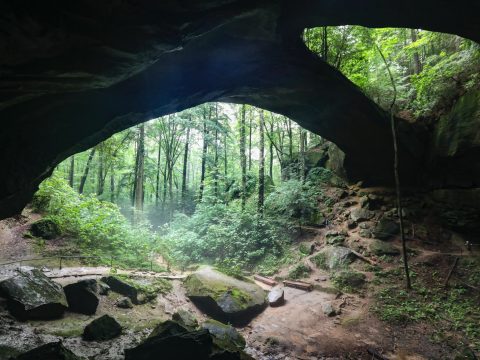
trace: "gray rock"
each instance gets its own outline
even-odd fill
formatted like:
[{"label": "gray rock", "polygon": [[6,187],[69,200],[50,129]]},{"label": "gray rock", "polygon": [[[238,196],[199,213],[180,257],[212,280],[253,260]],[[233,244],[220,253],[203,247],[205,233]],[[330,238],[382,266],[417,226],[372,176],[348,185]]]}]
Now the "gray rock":
[{"label": "gray rock", "polygon": [[399,226],[396,221],[385,218],[382,218],[377,224],[373,230],[372,233],[373,237],[378,238],[376,239],[386,240],[398,234],[399,230]]},{"label": "gray rock", "polygon": [[246,347],[246,342],[242,335],[233,327],[229,325],[224,324],[215,320],[209,319],[201,325],[202,328],[208,330],[214,339],[214,343],[218,345],[219,347],[233,351],[242,350]]},{"label": "gray rock", "polygon": [[311,260],[316,266],[322,269],[327,270],[331,270],[348,267],[348,265],[354,261],[356,257],[355,256],[350,249],[340,246],[326,246],[320,251],[318,255],[314,256]]},{"label": "gray rock", "polygon": [[127,297],[122,297],[116,302],[116,306],[120,308],[126,309],[130,309],[134,307],[133,306],[131,299]]},{"label": "gray rock", "polygon": [[369,248],[370,252],[375,255],[380,256],[384,255],[391,256],[395,256],[400,254],[400,250],[395,247],[392,245],[383,241],[375,240],[370,244]]},{"label": "gray rock", "polygon": [[98,292],[99,294],[104,296],[108,295],[110,291],[110,287],[106,284],[102,282],[98,283]]},{"label": "gray rock", "polygon": [[183,309],[179,309],[176,313],[173,314],[172,319],[181,325],[190,330],[195,330],[198,326],[198,322],[194,315],[190,312],[188,311]]},{"label": "gray rock", "polygon": [[33,236],[49,240],[53,239],[59,236],[60,232],[59,228],[56,222],[49,218],[45,218],[37,221],[31,224],[30,228],[30,232]]},{"label": "gray rock", "polygon": [[83,280],[76,283],[70,284],[65,286],[64,290],[68,303],[69,311],[83,314],[90,315],[95,314],[99,301],[99,300],[96,294],[98,290],[97,281],[93,279],[89,279],[87,280]]},{"label": "gray rock", "polygon": [[334,308],[331,303],[327,302],[322,304],[322,310],[325,315],[329,317],[335,316],[337,313],[335,309]]},{"label": "gray rock", "polygon": [[361,229],[358,234],[362,237],[365,238],[371,238],[372,234],[370,229]]},{"label": "gray rock", "polygon": [[21,320],[34,319],[52,319],[61,317],[67,308],[68,304],[62,287],[48,278],[47,276],[37,269],[23,267],[17,270],[13,276],[0,282],[0,291],[7,299],[7,306],[12,315]]},{"label": "gray rock", "polygon": [[122,328],[120,324],[112,317],[108,315],[103,315],[103,316],[94,320],[89,324],[85,328],[83,334],[83,339],[89,341],[103,341],[112,339],[119,336],[122,332]]},{"label": "gray rock", "polygon": [[203,311],[215,319],[221,321],[230,322],[236,324],[245,324],[254,316],[263,310],[266,305],[265,293],[263,289],[256,284],[236,279],[219,272],[208,267],[205,267],[200,270],[188,276],[184,283],[186,290],[186,295]]},{"label": "gray rock", "polygon": [[362,208],[356,208],[351,211],[350,216],[351,220],[352,220],[358,223],[372,219],[375,215],[375,213],[369,210]]},{"label": "gray rock", "polygon": [[331,230],[332,231],[328,231],[325,235],[326,241],[327,244],[332,245],[342,245],[344,242],[347,235],[349,235],[344,232],[340,232]]},{"label": "gray rock", "polygon": [[284,289],[279,287],[274,287],[269,293],[267,297],[270,306],[274,307],[283,305],[285,301],[284,296]]}]

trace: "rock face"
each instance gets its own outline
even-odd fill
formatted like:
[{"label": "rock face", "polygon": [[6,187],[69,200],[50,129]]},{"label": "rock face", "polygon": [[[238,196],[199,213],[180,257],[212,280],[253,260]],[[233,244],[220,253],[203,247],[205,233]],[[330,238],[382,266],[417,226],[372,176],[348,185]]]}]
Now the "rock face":
[{"label": "rock face", "polygon": [[207,267],[200,270],[188,276],[184,284],[187,296],[203,311],[215,319],[237,324],[242,323],[248,323],[252,316],[256,315],[265,308],[266,304],[264,291],[258,285],[235,279],[224,274]]},{"label": "rock face", "polygon": [[[118,131],[156,116],[161,116],[209,101],[229,101],[244,102],[289,116],[303,126],[334,142],[345,154],[344,164],[349,176],[379,182],[391,180],[392,154],[388,117],[338,71],[310,53],[302,43],[300,35],[305,28],[330,25],[400,26],[455,33],[478,41],[480,31],[476,14],[480,12],[479,3],[466,0],[455,3],[424,0],[413,18],[409,12],[415,2],[393,5],[372,0],[331,2],[319,1],[284,2],[278,1],[262,2],[233,0],[223,1],[170,1],[138,3],[134,1],[104,2],[87,1],[42,3],[27,1],[7,1],[2,8],[3,21],[0,33],[0,64],[6,76],[1,77],[0,117],[2,121],[0,162],[3,168],[0,178],[0,217],[12,215],[29,201],[37,186],[61,160],[76,152],[87,149]],[[400,134],[401,163],[409,170],[418,169],[423,149],[412,149],[416,136],[407,123],[405,133]],[[221,77],[212,76],[213,68],[224,70]],[[452,12],[463,21],[451,21]],[[69,21],[57,21],[67,14]],[[377,136],[371,141],[372,132]],[[102,24],[101,30],[94,24]]]},{"label": "rock face", "polygon": [[29,351],[16,357],[15,360],[39,360],[43,359],[47,360],[80,360],[85,359],[77,356],[72,352],[64,347],[61,342],[51,342],[53,343],[48,343],[36,348]]},{"label": "rock face", "polygon": [[325,270],[331,270],[345,268],[351,263],[355,260],[355,256],[349,248],[338,246],[325,246],[316,256],[311,259],[315,264],[318,267]]},{"label": "rock face", "polygon": [[374,229],[373,228],[372,235],[376,238],[382,240],[387,240],[396,235],[399,233],[399,226],[396,221],[385,218],[382,218],[377,224]]},{"label": "rock face", "polygon": [[97,281],[93,279],[89,279],[87,280],[83,280],[76,283],[71,284],[64,286],[64,291],[67,299],[69,310],[73,312],[89,315],[95,314],[99,301],[97,294],[98,290]]},{"label": "rock face", "polygon": [[112,317],[108,315],[103,315],[103,316],[94,320],[89,324],[85,328],[83,334],[83,339],[89,341],[103,341],[112,339],[120,335],[122,331],[121,325]]},{"label": "rock face", "polygon": [[52,319],[61,317],[68,306],[64,291],[60,285],[52,281],[38,269],[20,268],[13,277],[5,280],[0,283],[0,292],[4,294],[7,299],[8,310],[16,317],[21,320],[34,319]]},{"label": "rock face", "polygon": [[33,223],[30,227],[30,231],[33,236],[49,240],[56,238],[60,233],[59,227],[58,227],[57,223],[52,220],[48,218],[44,218]]},{"label": "rock face", "polygon": [[284,289],[279,287],[274,287],[269,293],[267,297],[269,305],[273,307],[281,306],[285,303],[284,294]]}]

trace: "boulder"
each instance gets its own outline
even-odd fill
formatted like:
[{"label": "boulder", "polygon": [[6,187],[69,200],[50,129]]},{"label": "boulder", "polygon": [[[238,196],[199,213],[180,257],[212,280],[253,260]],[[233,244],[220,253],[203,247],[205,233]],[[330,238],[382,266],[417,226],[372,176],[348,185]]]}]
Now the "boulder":
[{"label": "boulder", "polygon": [[173,314],[172,319],[173,320],[177,322],[181,325],[188,329],[192,330],[197,328],[198,326],[198,322],[195,317],[192,313],[188,311],[183,309],[179,309],[176,313]]},{"label": "boulder", "polygon": [[341,232],[330,230],[325,235],[326,243],[330,245],[342,245],[344,242],[347,235],[343,232]]},{"label": "boulder", "polygon": [[274,287],[269,293],[267,297],[269,305],[273,307],[275,307],[283,305],[285,301],[284,296],[284,289],[279,287]]},{"label": "boulder", "polygon": [[344,270],[335,274],[333,278],[333,282],[339,287],[343,289],[354,289],[363,286],[366,280],[365,274],[355,271]]},{"label": "boulder", "polygon": [[186,295],[203,311],[215,319],[236,324],[243,323],[248,323],[251,318],[263,310],[266,305],[264,290],[256,284],[240,280],[230,277],[211,268],[206,267],[188,276],[184,283],[186,290]]},{"label": "boulder", "polygon": [[16,270],[15,274],[11,277],[0,282],[0,291],[7,299],[7,306],[12,315],[20,320],[35,319],[42,319],[46,320],[51,319],[60,318],[68,307],[67,301],[62,286],[52,281],[38,269],[28,268],[24,267]]},{"label": "boulder", "polygon": [[98,293],[101,295],[105,296],[109,294],[110,290],[110,287],[105,283],[101,282],[97,284],[98,288]]},{"label": "boulder", "polygon": [[327,302],[322,304],[322,310],[325,315],[329,317],[331,317],[337,315],[337,313],[336,311],[330,302]]},{"label": "boulder", "polygon": [[345,247],[339,246],[325,246],[319,253],[319,254],[311,258],[312,262],[318,267],[325,270],[332,270],[341,268],[345,268],[356,259],[356,257],[351,250]]},{"label": "boulder", "polygon": [[118,307],[124,309],[129,309],[133,308],[133,305],[131,299],[127,297],[123,297],[119,299],[118,299],[116,303],[114,304]]},{"label": "boulder", "polygon": [[49,240],[53,239],[60,235],[60,231],[58,226],[56,222],[49,218],[43,218],[31,224],[30,228],[30,232],[33,236]]},{"label": "boulder", "polygon": [[76,355],[71,351],[65,348],[61,342],[51,342],[53,343],[48,343],[41,346],[33,349],[16,357],[15,356],[15,360],[43,360],[41,359],[50,360],[80,360],[85,359]]},{"label": "boulder", "polygon": [[69,311],[83,314],[87,315],[91,315],[95,314],[97,307],[99,303],[99,300],[96,294],[98,290],[97,281],[93,279],[87,279],[89,280],[84,280],[71,284],[65,286],[64,290],[68,303]]},{"label": "boulder", "polygon": [[156,298],[159,293],[166,293],[171,289],[171,285],[168,280],[157,278],[144,278],[135,276],[118,275],[104,277],[100,280],[107,284],[111,290],[127,297],[131,300],[133,304],[144,304]]},{"label": "boulder", "polygon": [[122,332],[122,328],[120,324],[112,317],[108,315],[103,315],[103,316],[94,320],[89,324],[85,328],[83,334],[83,339],[89,341],[103,341],[112,339],[119,336]]},{"label": "boulder", "polygon": [[395,256],[400,254],[400,250],[393,246],[392,244],[377,240],[373,240],[373,242],[369,245],[369,249],[372,254],[379,256],[387,255],[388,256]]},{"label": "boulder", "polygon": [[375,238],[383,240],[386,240],[398,234],[399,230],[399,226],[396,221],[390,219],[384,218],[382,218],[376,225],[372,232],[372,234]]},{"label": "boulder", "polygon": [[350,219],[358,223],[364,221],[366,221],[372,219],[375,215],[375,213],[369,210],[362,208],[356,208],[351,211],[350,215]]},{"label": "boulder", "polygon": [[201,325],[202,328],[208,330],[213,337],[214,344],[219,348],[222,349],[233,351],[243,350],[246,346],[246,342],[242,335],[233,327],[229,325],[224,324],[215,320],[209,319]]}]

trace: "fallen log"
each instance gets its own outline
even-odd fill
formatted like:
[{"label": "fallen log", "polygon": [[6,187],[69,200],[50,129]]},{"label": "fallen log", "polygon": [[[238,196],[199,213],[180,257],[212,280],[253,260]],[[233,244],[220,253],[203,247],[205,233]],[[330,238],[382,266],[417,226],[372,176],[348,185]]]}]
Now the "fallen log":
[{"label": "fallen log", "polygon": [[274,286],[277,285],[277,282],[274,280],[268,277],[266,277],[259,275],[254,275],[254,279],[265,284],[270,286]]},{"label": "fallen log", "polygon": [[283,282],[284,286],[300,289],[301,290],[310,291],[313,289],[313,285],[311,284],[306,282],[298,281],[284,280]]},{"label": "fallen log", "polygon": [[369,259],[361,254],[354,250],[350,249],[352,253],[360,259],[370,264],[371,265],[376,265],[376,262],[370,259]]},{"label": "fallen log", "polygon": [[456,257],[454,262],[448,274],[444,284],[444,287],[447,288],[448,286],[449,281],[458,263],[459,259],[459,257]]}]

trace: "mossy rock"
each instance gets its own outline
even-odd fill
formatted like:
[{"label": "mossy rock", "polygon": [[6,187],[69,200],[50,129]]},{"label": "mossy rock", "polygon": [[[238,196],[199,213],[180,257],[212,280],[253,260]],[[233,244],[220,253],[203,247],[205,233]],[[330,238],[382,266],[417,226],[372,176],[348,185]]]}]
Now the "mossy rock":
[{"label": "mossy rock", "polygon": [[208,330],[213,337],[214,343],[217,347],[223,350],[236,351],[245,349],[246,342],[242,335],[233,327],[231,325],[227,325],[213,319],[209,319],[202,324],[201,327]]},{"label": "mossy rock", "polygon": [[373,230],[372,233],[373,236],[378,239],[385,240],[389,239],[399,233],[399,226],[396,221],[385,218],[382,218],[377,224]]},{"label": "mossy rock", "polygon": [[366,278],[365,274],[355,271],[348,270],[344,270],[337,273],[333,276],[332,280],[335,286],[341,290],[350,291],[355,291],[366,283]]},{"label": "mossy rock", "polygon": [[226,322],[239,323],[237,324],[246,323],[255,315],[264,309],[266,305],[265,294],[264,290],[256,284],[239,280],[226,275],[209,267],[206,267],[188,276],[184,283],[186,290],[186,295],[203,311],[217,320]]},{"label": "mossy rock", "polygon": [[122,332],[122,328],[120,324],[112,317],[108,315],[103,315],[103,316],[94,320],[89,324],[85,328],[83,334],[83,339],[89,341],[103,341],[112,339],[119,336]]},{"label": "mossy rock", "polygon": [[71,351],[64,347],[61,342],[51,342],[53,343],[48,343],[33,349],[27,352],[16,357],[15,360],[38,360],[42,359],[63,360],[83,360],[84,358],[76,355]]},{"label": "mossy rock", "polygon": [[60,230],[58,225],[53,219],[49,218],[43,218],[31,224],[30,229],[30,234],[36,237],[48,240],[54,239],[60,235]]},{"label": "mossy rock", "polygon": [[369,249],[372,254],[379,256],[387,255],[388,256],[395,256],[400,254],[400,250],[393,246],[392,244],[388,243],[379,240],[375,240],[369,245]]},{"label": "mossy rock", "polygon": [[310,267],[302,263],[296,266],[289,272],[288,277],[290,279],[299,279],[308,277],[312,270]]},{"label": "mossy rock", "polygon": [[0,291],[7,300],[7,306],[12,315],[21,320],[34,319],[42,319],[46,320],[60,318],[68,307],[67,300],[64,292],[62,286],[54,282],[39,270],[26,267],[18,269],[12,277],[0,282]]},{"label": "mossy rock", "polygon": [[198,326],[198,322],[194,315],[190,312],[186,310],[182,309],[180,309],[175,313],[173,314],[172,319],[173,320],[177,322],[181,325],[190,330],[195,330]]},{"label": "mossy rock", "polygon": [[349,267],[347,266],[354,261],[356,257],[351,250],[345,247],[339,246],[326,246],[321,250],[319,254],[311,258],[311,261],[319,268],[325,270],[332,270],[345,268]]},{"label": "mossy rock", "polygon": [[156,298],[158,294],[165,294],[171,291],[172,285],[170,281],[160,278],[153,277],[149,278],[129,275],[117,275],[104,277],[100,280],[107,284],[111,290],[127,297],[135,304],[144,304]]}]

